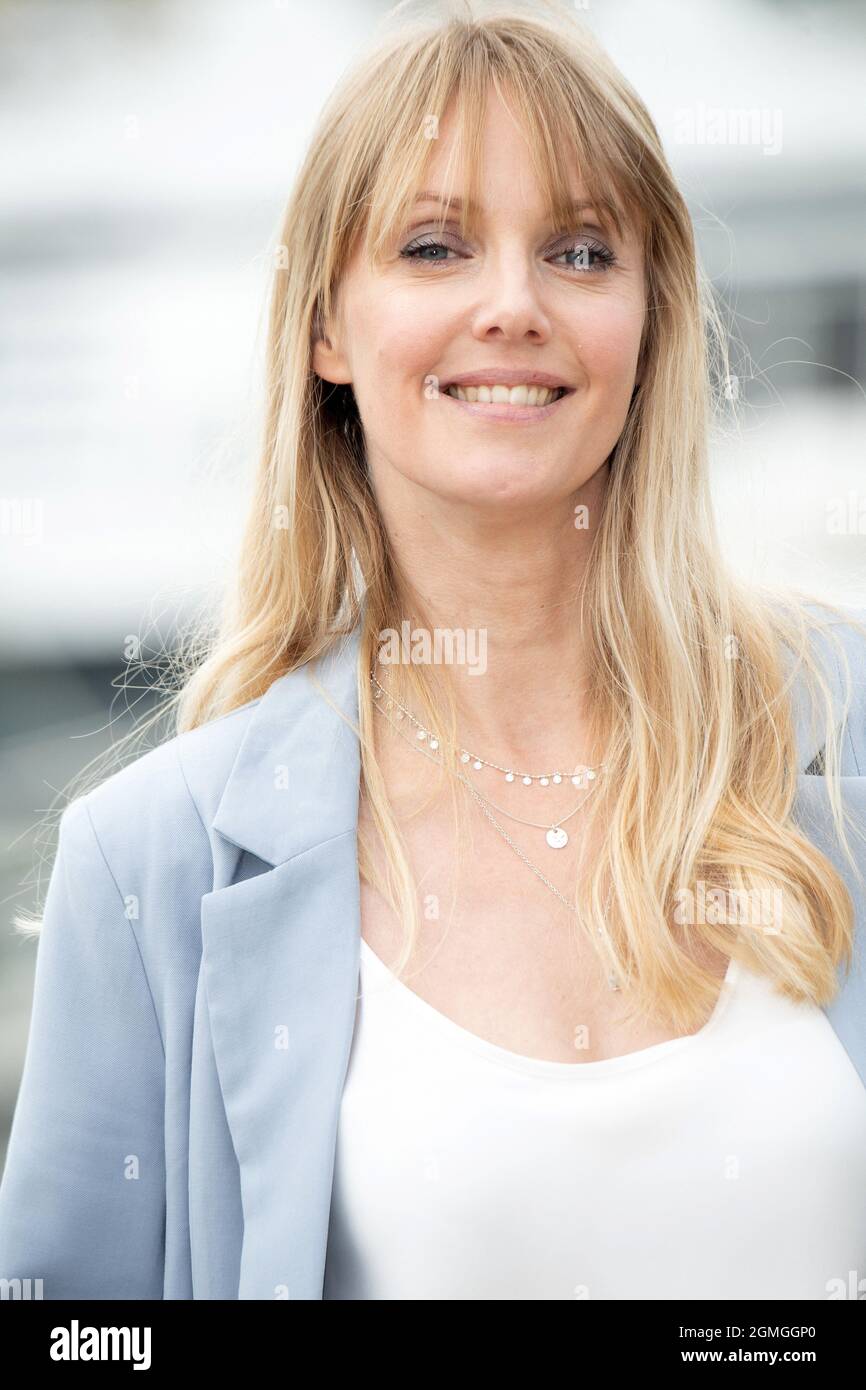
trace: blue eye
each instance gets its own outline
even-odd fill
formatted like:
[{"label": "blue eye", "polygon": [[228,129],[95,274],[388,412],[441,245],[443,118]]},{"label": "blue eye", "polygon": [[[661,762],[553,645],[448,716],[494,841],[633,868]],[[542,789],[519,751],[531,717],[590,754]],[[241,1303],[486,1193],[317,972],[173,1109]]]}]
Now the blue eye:
[{"label": "blue eye", "polygon": [[[568,257],[567,265],[572,269],[585,273],[595,269],[607,270],[612,265],[616,263],[616,257],[609,249],[601,243],[587,238],[582,238],[557,253],[550,259],[555,260],[563,256]],[[597,265],[591,264],[591,257],[597,258]]]},{"label": "blue eye", "polygon": [[427,255],[421,254],[428,251],[436,253],[446,253],[454,249],[433,238],[417,238],[401,250],[400,255],[406,259],[418,261],[425,264],[439,264],[445,262],[446,254]]}]

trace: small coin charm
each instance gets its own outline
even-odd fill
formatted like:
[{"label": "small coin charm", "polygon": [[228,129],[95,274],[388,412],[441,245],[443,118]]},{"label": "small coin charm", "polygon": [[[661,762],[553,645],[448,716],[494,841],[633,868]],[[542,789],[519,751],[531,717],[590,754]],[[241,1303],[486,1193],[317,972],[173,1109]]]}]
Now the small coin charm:
[{"label": "small coin charm", "polygon": [[561,827],[553,827],[546,833],[546,839],[549,846],[555,849],[563,848],[568,842],[568,835]]}]

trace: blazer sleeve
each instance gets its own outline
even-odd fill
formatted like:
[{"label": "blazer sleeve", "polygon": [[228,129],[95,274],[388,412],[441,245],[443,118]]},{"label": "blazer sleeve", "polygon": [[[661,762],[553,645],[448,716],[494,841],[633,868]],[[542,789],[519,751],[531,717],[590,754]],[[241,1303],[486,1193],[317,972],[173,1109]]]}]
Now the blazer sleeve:
[{"label": "blazer sleeve", "polygon": [[37,952],[33,1005],[25,1060],[0,1191],[0,1279],[42,1280],[43,1299],[162,1299],[165,1237],[164,1052],[157,1015],[132,923],[95,833],[85,799],[71,804],[61,818],[58,848],[50,880]]}]

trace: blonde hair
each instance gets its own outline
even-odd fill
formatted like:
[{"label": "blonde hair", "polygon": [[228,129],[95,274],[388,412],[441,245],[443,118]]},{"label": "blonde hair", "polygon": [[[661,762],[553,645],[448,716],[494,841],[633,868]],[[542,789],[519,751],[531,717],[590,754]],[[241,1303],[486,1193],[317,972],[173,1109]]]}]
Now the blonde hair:
[{"label": "blonde hair", "polygon": [[[376,760],[370,683],[379,633],[420,610],[396,567],[370,484],[353,392],[328,386],[311,369],[311,344],[331,315],[343,271],[357,247],[376,257],[420,188],[430,150],[429,122],[453,110],[457,143],[473,179],[478,177],[481,119],[490,84],[511,101],[524,127],[554,222],[559,226],[570,194],[564,172],[575,163],[593,201],[640,232],[647,275],[647,310],[638,386],[610,462],[609,483],[580,600],[593,730],[603,749],[609,795],[588,802],[588,824],[604,813],[604,850],[589,879],[575,886],[581,932],[634,989],[635,1007],[669,1018],[680,1032],[696,1027],[715,995],[716,979],[678,945],[669,923],[676,892],[701,880],[743,893],[781,889],[784,903],[784,932],[738,934],[729,923],[706,924],[704,940],[766,972],[786,995],[826,1004],[836,994],[838,962],[851,960],[853,903],[841,875],[791,820],[799,772],[791,696],[796,681],[806,678],[818,709],[834,824],[853,869],[838,781],[841,752],[832,685],[811,640],[820,629],[847,667],[843,644],[800,592],[746,588],[726,573],[711,508],[707,455],[711,423],[724,410],[729,351],[722,316],[698,268],[691,221],[647,109],[593,38],[566,10],[552,5],[510,11],[465,3],[428,16],[398,10],[371,53],[342,80],[322,113],[284,214],[271,298],[262,454],[236,580],[218,632],[203,655],[191,645],[181,687],[167,701],[177,733],[194,728],[262,695],[277,677],[321,656],[340,634],[362,622],[358,688],[363,781],[388,865],[382,888],[404,927],[402,969],[419,928],[418,890]],[[402,699],[431,714],[434,696],[429,669],[411,666],[395,673]],[[442,746],[456,746],[452,703]],[[360,840],[362,874],[371,874],[372,855]],[[610,915],[603,912],[608,885],[613,887]]]}]

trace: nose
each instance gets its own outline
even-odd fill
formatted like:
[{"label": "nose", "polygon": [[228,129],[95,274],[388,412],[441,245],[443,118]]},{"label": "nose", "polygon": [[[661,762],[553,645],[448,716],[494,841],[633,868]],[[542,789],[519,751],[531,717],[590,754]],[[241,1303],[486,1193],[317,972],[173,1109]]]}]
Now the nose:
[{"label": "nose", "polygon": [[533,264],[524,253],[514,250],[510,255],[491,258],[484,270],[479,299],[473,317],[473,335],[480,341],[496,340],[546,342],[551,336],[551,326],[541,298],[541,289],[535,277]]}]

